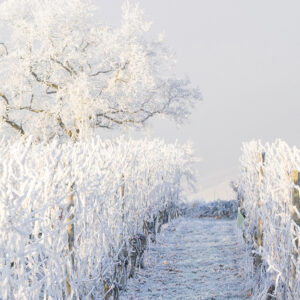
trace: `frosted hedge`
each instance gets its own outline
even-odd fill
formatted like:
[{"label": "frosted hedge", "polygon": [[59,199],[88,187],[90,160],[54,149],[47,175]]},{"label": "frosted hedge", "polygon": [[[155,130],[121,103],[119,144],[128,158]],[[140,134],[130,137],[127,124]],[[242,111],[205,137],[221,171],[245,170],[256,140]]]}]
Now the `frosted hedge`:
[{"label": "frosted hedge", "polygon": [[299,186],[292,181],[293,174],[300,170],[300,149],[291,148],[284,142],[279,140],[274,143],[264,145],[259,142],[254,141],[244,144],[242,149],[241,166],[241,174],[238,192],[240,200],[240,209],[245,211],[245,219],[243,229],[244,242],[250,252],[245,267],[251,278],[253,299],[265,299],[267,294],[274,296],[278,299],[300,299],[300,263],[298,259],[299,250],[298,245],[299,229],[299,213],[293,199],[293,193],[298,194]]},{"label": "frosted hedge", "polygon": [[[2,140],[0,149],[0,299],[60,299],[64,297],[91,299],[103,298],[105,287],[103,283],[108,278],[115,279],[116,266],[120,266],[120,253],[126,250],[131,237],[143,231],[144,221],[151,221],[154,216],[171,204],[178,201],[181,191],[181,181],[183,177],[191,178],[192,153],[189,146],[168,145],[159,140],[150,141],[146,140],[136,141],[120,138],[113,141],[103,141],[98,139],[82,142],[60,144],[57,140],[47,144],[35,144],[30,141],[9,143]],[[74,226],[74,234],[71,247],[69,232],[70,226]]]}]

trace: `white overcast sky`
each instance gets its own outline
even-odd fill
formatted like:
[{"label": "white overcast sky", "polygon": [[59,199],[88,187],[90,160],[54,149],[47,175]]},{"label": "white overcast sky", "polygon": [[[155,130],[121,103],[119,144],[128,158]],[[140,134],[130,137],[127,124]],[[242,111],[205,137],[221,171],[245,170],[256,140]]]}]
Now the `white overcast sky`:
[{"label": "white overcast sky", "polygon": [[[238,175],[238,161],[242,142],[257,138],[268,142],[280,137],[291,145],[300,145],[300,1],[280,0],[140,0],[140,4],[148,18],[153,20],[153,33],[165,32],[167,44],[176,52],[178,60],[178,74],[188,75],[194,84],[200,87],[204,100],[194,111],[189,123],[179,129],[173,124],[165,122],[153,124],[152,130],[156,136],[164,137],[168,142],[177,139],[181,142],[192,140],[199,155],[204,159],[199,166],[199,192],[209,197],[227,197],[228,193],[223,183]],[[110,23],[118,22],[122,0],[96,0],[100,7],[102,17]]]}]

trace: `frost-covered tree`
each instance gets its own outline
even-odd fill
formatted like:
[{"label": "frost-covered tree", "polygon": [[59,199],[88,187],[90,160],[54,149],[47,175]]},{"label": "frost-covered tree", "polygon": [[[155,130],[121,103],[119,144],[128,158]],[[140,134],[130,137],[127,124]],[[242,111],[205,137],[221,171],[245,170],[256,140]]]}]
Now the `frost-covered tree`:
[{"label": "frost-covered tree", "polygon": [[21,134],[50,138],[56,135],[65,136],[77,139],[90,133],[95,127],[112,128],[120,126],[141,126],[150,118],[157,115],[166,115],[179,122],[187,117],[193,104],[200,98],[199,89],[192,88],[188,80],[178,79],[174,71],[175,57],[165,48],[162,37],[154,40],[147,36],[151,24],[144,20],[143,13],[139,6],[126,2],[122,8],[122,19],[119,26],[107,26],[96,21],[95,8],[89,0],[5,0],[0,6],[0,108],[1,126],[9,126],[15,129]]}]

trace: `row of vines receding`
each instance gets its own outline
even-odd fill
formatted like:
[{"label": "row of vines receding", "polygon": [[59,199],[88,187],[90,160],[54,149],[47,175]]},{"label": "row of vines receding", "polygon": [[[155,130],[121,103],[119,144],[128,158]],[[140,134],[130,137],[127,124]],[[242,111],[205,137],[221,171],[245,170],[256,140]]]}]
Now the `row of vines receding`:
[{"label": "row of vines receding", "polygon": [[0,150],[0,299],[107,299],[111,297],[117,300],[119,291],[125,288],[128,277],[134,276],[135,267],[143,267],[143,256],[148,240],[154,241],[156,233],[160,230],[161,224],[177,214],[176,205],[181,193],[181,182],[183,178],[192,179],[191,167],[193,160],[192,152],[189,146],[168,145],[159,140],[144,140],[138,141],[122,138],[111,141],[103,141],[97,138],[89,141],[61,143],[57,140],[47,144],[36,144],[29,140],[25,145],[22,141],[11,143],[2,140]]},{"label": "row of vines receding", "polygon": [[241,175],[237,191],[239,200],[239,216],[244,219],[242,230],[243,241],[247,251],[246,259],[244,267],[249,277],[249,288],[254,299],[300,299],[300,267],[299,252],[300,222],[299,174],[300,168],[300,149],[291,148],[285,143],[279,140],[274,143],[263,145],[259,142],[254,141],[243,145],[241,161]]}]

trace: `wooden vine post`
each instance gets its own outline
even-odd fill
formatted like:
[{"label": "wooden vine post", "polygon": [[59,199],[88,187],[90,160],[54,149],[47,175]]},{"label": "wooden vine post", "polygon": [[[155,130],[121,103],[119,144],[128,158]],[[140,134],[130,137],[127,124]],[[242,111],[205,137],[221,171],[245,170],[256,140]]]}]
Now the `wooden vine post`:
[{"label": "wooden vine post", "polygon": [[125,192],[125,178],[123,173],[121,178],[122,178],[121,192],[122,206],[122,225],[124,229],[125,219],[124,211],[125,209],[125,198],[124,200]]},{"label": "wooden vine post", "polygon": [[[245,220],[246,214],[245,210],[243,208],[244,199],[244,195],[242,193],[238,192],[238,188],[233,187],[234,191],[238,193],[237,195],[238,201],[238,206],[237,223],[237,227],[243,232],[242,235],[245,242],[245,237],[243,225]],[[247,173],[247,168],[244,168],[244,172]]]},{"label": "wooden vine post", "polygon": [[[300,219],[295,209],[296,208],[300,213],[300,197],[298,187],[299,189],[300,187],[300,179],[299,172],[295,170],[292,170],[292,180],[294,184],[294,186],[292,190],[292,216],[293,220],[296,224],[296,225],[300,227]],[[298,259],[299,243],[299,237],[295,235],[293,237],[295,241],[295,248],[293,248],[293,250],[292,255],[296,263]],[[296,278],[296,268],[295,264],[291,261],[291,267],[292,279],[295,280]],[[298,188],[296,188],[297,185]]]},{"label": "wooden vine post", "polygon": [[[257,229],[256,236],[256,243],[258,248],[262,247],[263,243],[263,225],[261,217],[258,217]],[[258,176],[258,183],[260,187],[263,182],[264,171],[263,168],[265,161],[265,154],[264,152],[260,154],[259,155],[258,160],[261,165],[260,168]],[[261,255],[257,255],[259,254],[255,255],[254,264],[255,268],[258,268],[260,264],[261,266],[262,260],[262,259]],[[262,203],[259,195],[258,204],[258,210],[260,210],[262,205]]]},{"label": "wooden vine post", "polygon": [[[68,217],[65,221],[67,224],[68,246],[68,252],[69,256],[71,259],[71,265],[69,269],[68,264],[65,266],[66,272],[66,280],[65,280],[67,296],[64,291],[63,294],[63,299],[70,296],[72,292],[71,279],[71,274],[74,273],[75,263],[74,245],[75,237],[74,222],[73,224],[74,215],[73,211],[74,207],[74,194],[75,182],[73,182],[69,188],[68,195],[68,202],[67,211]],[[71,172],[69,175],[69,182],[65,184],[68,188],[68,184],[72,183],[71,178]],[[63,161],[64,167],[67,168],[69,164],[65,161]],[[59,218],[62,219],[63,217],[63,210],[61,207],[61,214]]]},{"label": "wooden vine post", "polygon": [[127,279],[127,265],[125,261],[127,259],[128,253],[126,243],[124,243],[124,239],[125,233],[124,235],[125,225],[125,177],[123,173],[122,175],[121,195],[122,203],[122,226],[123,230],[121,238],[121,247],[123,247],[122,252],[122,257],[121,274],[120,285],[121,283],[122,288],[125,288]]},{"label": "wooden vine post", "polygon": [[[74,223],[72,222],[74,218],[74,214],[72,212],[67,219],[67,223],[68,243],[69,252],[71,257],[71,264],[72,272],[74,269],[74,251],[73,253],[74,245],[74,237],[75,239],[74,232]],[[69,204],[68,203],[68,208],[67,210],[69,214],[74,207],[74,189],[75,183],[73,183],[70,188],[70,194],[68,198]],[[69,274],[67,274],[66,281],[66,285],[68,296],[72,295],[71,294],[71,286],[70,281]]]},{"label": "wooden vine post", "polygon": [[124,237],[125,235],[125,177],[122,173],[121,178],[120,196],[122,205],[121,206],[122,227],[123,231],[120,234],[119,246],[118,261],[114,266],[113,278],[109,279],[104,279],[103,285],[104,291],[104,295],[103,299],[108,300],[112,297],[114,299],[119,299],[119,288],[125,289],[127,282],[127,266],[128,252]]}]

